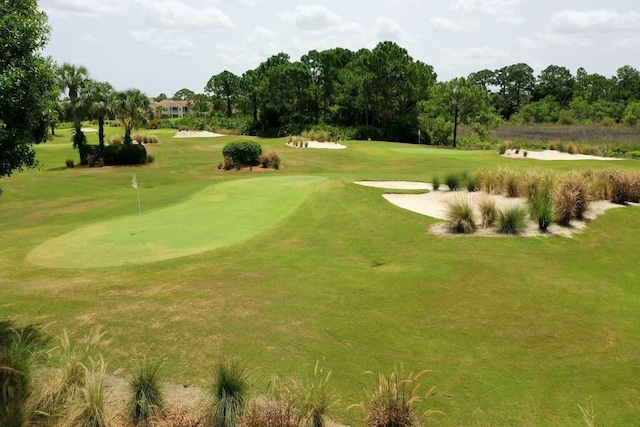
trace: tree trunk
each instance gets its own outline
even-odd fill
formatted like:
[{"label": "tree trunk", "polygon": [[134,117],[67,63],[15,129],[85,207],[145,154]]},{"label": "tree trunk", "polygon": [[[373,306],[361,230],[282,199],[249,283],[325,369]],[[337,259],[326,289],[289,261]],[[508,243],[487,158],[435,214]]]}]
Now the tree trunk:
[{"label": "tree trunk", "polygon": [[458,119],[459,113],[457,109],[456,109],[454,113],[454,126],[453,143],[452,147],[455,148],[456,148],[457,142],[457,135]]},{"label": "tree trunk", "polygon": [[98,134],[99,140],[99,154],[101,157],[104,147],[104,116],[100,115],[98,117],[99,130]]},{"label": "tree trunk", "polygon": [[232,112],[231,104],[231,100],[228,96],[227,99],[227,118],[231,118]]}]

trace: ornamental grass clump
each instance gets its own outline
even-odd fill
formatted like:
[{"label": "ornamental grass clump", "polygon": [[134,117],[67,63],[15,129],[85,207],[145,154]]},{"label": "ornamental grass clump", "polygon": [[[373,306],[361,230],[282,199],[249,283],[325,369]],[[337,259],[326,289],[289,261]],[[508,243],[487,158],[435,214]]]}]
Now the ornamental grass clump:
[{"label": "ornamental grass clump", "polygon": [[571,220],[576,219],[583,219],[584,213],[588,208],[590,191],[588,182],[578,173],[574,172],[570,172],[560,177],[553,191],[552,196],[554,207],[554,213],[556,218],[556,222],[561,225],[569,225]]},{"label": "ornamental grass clump", "polygon": [[548,190],[540,192],[533,198],[529,201],[530,209],[530,216],[533,221],[537,222],[538,226],[541,231],[547,231],[548,228],[555,219],[554,214],[554,205]]},{"label": "ornamental grass clump", "polygon": [[525,207],[521,206],[513,206],[498,210],[497,227],[498,232],[505,234],[514,235],[520,234],[525,229],[527,217],[527,211]]},{"label": "ornamental grass clump", "polygon": [[437,175],[432,177],[432,187],[434,191],[438,191],[439,188],[441,184],[440,178]]},{"label": "ornamental grass clump", "polygon": [[462,179],[461,179],[460,175],[457,174],[452,172],[450,172],[445,175],[444,179],[444,183],[448,186],[450,191],[458,191],[460,188]]},{"label": "ornamental grass clump", "polygon": [[105,411],[104,381],[106,377],[106,365],[101,357],[96,361],[89,357],[89,362],[86,366],[82,365],[84,381],[79,385],[69,397],[62,414],[61,421],[57,425],[60,427],[108,427],[111,425],[110,420]]},{"label": "ornamental grass clump", "polygon": [[553,177],[549,172],[543,172],[535,170],[528,170],[521,175],[521,179],[520,186],[518,191],[521,196],[525,197],[530,201],[537,197],[537,195],[544,192],[549,193],[552,189],[554,184]]},{"label": "ornamental grass clump", "polygon": [[521,175],[520,171],[508,169],[510,170],[503,170],[502,173],[503,191],[506,196],[512,198],[516,198],[520,196]]},{"label": "ornamental grass clump", "polygon": [[475,176],[476,176],[478,183],[479,189],[489,194],[500,194],[502,186],[501,172],[493,170],[482,169],[477,172]]},{"label": "ornamental grass clump", "polygon": [[[422,418],[428,417],[439,412],[434,410],[429,410],[420,415],[415,413],[414,408],[421,400],[418,391],[420,384],[418,380],[421,376],[431,371],[425,370],[420,372],[414,376],[412,372],[405,376],[403,366],[399,370],[395,368],[388,377],[382,373],[376,374],[370,371],[364,373],[377,379],[375,387],[372,391],[367,392],[367,401],[349,407],[362,409],[365,415],[365,426],[370,427],[407,427],[419,425]],[[425,394],[425,399],[433,393],[434,387]]]},{"label": "ornamental grass clump", "polygon": [[447,205],[446,218],[448,222],[448,227],[450,231],[459,234],[473,234],[477,229],[474,212],[472,207],[468,199],[463,197],[456,197],[447,201]]},{"label": "ornamental grass clump", "polygon": [[37,331],[31,328],[18,330],[3,327],[0,331],[0,425],[8,427],[20,427],[25,423],[29,411],[28,406],[28,398],[32,391],[32,375],[38,361],[43,357],[46,341],[42,339]]},{"label": "ornamental grass clump", "polygon": [[216,365],[213,382],[204,405],[201,420],[204,427],[232,427],[237,425],[245,407],[249,386],[248,372],[246,364],[242,364],[236,360],[228,361],[223,360]]},{"label": "ornamental grass clump", "polygon": [[481,227],[486,228],[493,226],[496,220],[497,212],[496,203],[494,199],[488,196],[483,196],[485,197],[480,198],[477,204],[481,219]]},{"label": "ornamental grass clump", "polygon": [[135,425],[144,426],[148,426],[152,425],[160,414],[163,407],[163,395],[160,384],[160,363],[156,362],[150,362],[145,358],[135,372],[133,377],[130,382],[131,398],[129,405],[129,412],[128,417]]}]

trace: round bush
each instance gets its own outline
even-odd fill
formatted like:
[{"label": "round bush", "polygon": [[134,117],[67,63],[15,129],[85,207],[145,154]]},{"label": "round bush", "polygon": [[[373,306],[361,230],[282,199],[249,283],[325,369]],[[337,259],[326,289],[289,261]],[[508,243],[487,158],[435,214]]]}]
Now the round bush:
[{"label": "round bush", "polygon": [[223,154],[224,158],[230,158],[234,165],[245,166],[256,166],[259,164],[259,160],[262,153],[262,148],[259,143],[251,140],[240,140],[236,141],[233,141],[227,144],[223,148]]}]

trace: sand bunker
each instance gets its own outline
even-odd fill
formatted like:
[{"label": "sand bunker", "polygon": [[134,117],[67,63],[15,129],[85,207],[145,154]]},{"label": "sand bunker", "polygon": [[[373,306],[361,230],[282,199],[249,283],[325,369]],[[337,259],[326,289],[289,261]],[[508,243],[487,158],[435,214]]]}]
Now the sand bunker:
[{"label": "sand bunker", "polygon": [[222,134],[205,131],[179,131],[172,137],[175,138],[193,138],[214,137],[218,137],[227,136]]},{"label": "sand bunker", "polygon": [[82,127],[81,130],[83,133],[87,133],[98,132],[98,129],[86,127]]},{"label": "sand bunker", "polygon": [[[488,197],[494,200],[498,210],[516,206],[527,206],[526,198],[510,198],[500,195],[492,195],[482,192],[454,191],[443,190],[441,186],[439,190],[421,194],[384,194],[383,196],[386,200],[399,207],[417,213],[439,219],[446,220],[447,203],[458,198],[467,199],[475,211],[476,218],[480,218],[480,213],[477,207],[479,201],[483,198]],[[552,224],[546,233],[541,232],[532,220],[520,235],[524,237],[558,235],[568,237],[584,229],[588,221],[594,219],[609,209],[623,206],[606,201],[594,201],[589,204],[589,208],[585,214],[585,220],[571,222],[570,226],[560,226],[556,224]],[[409,181],[384,181],[380,182],[372,181],[359,181],[355,184],[387,189],[426,189],[432,184]],[[430,226],[429,231],[438,235],[455,235],[448,230],[446,223],[438,223]],[[492,228],[478,230],[473,236],[493,236],[500,235]]]},{"label": "sand bunker", "polygon": [[[578,154],[571,154],[554,150],[533,151],[509,149],[501,156],[511,158],[519,158],[521,159],[526,158],[538,160],[558,161],[571,160],[592,160],[607,161],[624,160],[619,158],[602,157],[590,155]],[[526,156],[523,154],[527,152]]]},{"label": "sand bunker", "polygon": [[287,143],[286,145],[293,148],[305,148],[328,149],[345,149],[348,147],[339,143],[329,142],[307,141],[307,147],[298,147],[292,143]]}]

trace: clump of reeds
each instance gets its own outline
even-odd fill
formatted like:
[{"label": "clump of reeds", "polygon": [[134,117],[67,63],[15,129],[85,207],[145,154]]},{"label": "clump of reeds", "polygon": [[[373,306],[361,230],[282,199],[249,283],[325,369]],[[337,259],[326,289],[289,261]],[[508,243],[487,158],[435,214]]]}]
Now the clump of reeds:
[{"label": "clump of reeds", "polygon": [[163,395],[160,384],[160,363],[156,362],[150,362],[145,358],[135,372],[130,381],[130,388],[132,393],[129,405],[129,418],[134,424],[147,426],[152,424],[158,417],[163,407]]},{"label": "clump of reeds", "polygon": [[494,199],[490,197],[485,195],[479,199],[477,205],[480,212],[481,222],[481,226],[484,228],[492,227],[495,222],[497,213],[496,203]]},{"label": "clump of reeds", "polygon": [[448,227],[452,232],[460,234],[473,234],[477,229],[474,212],[472,207],[468,199],[463,197],[455,197],[447,201],[447,205],[446,218],[448,222]]},{"label": "clump of reeds", "polygon": [[498,211],[497,224],[497,229],[499,233],[514,235],[521,233],[524,229],[526,225],[527,211],[523,206],[511,206]]},{"label": "clump of reeds", "polygon": [[[396,369],[388,376],[381,373],[365,372],[365,374],[373,376],[377,381],[374,389],[367,393],[367,401],[349,407],[361,408],[365,414],[365,426],[370,427],[399,427],[420,425],[420,419],[439,412],[432,410],[425,411],[422,416],[415,414],[414,407],[421,400],[418,391],[420,384],[418,380],[421,376],[430,371],[422,371],[415,375],[411,373],[405,375],[402,365],[400,370]],[[426,393],[425,398],[432,394],[433,388]]]},{"label": "clump of reeds", "polygon": [[216,364],[213,382],[206,400],[203,405],[203,410],[201,421],[205,427],[229,427],[236,426],[246,404],[249,387],[249,383],[247,365],[241,363],[236,360],[226,361],[224,360]]}]

